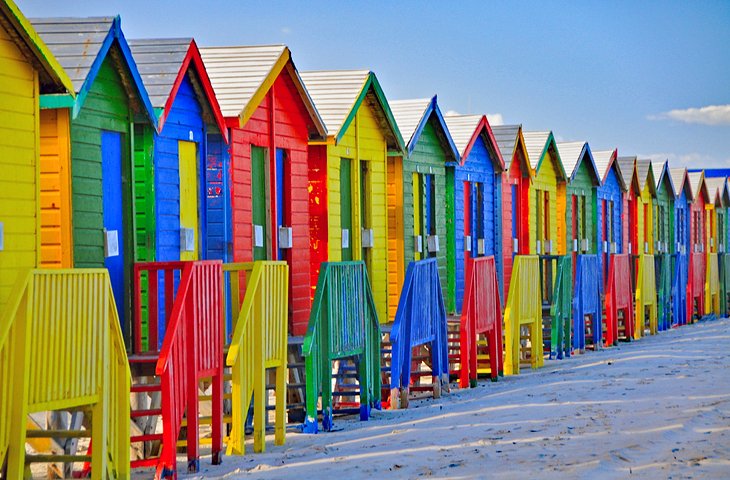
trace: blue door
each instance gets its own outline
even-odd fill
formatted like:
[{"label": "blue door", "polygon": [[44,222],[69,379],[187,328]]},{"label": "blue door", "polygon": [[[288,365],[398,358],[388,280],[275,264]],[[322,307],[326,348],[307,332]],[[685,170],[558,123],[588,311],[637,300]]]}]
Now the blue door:
[{"label": "blue door", "polygon": [[105,266],[109,272],[114,297],[122,326],[125,326],[124,309],[125,296],[124,281],[124,249],[122,195],[122,142],[120,133],[104,131],[101,136],[102,172],[102,191],[103,225],[105,232]]},{"label": "blue door", "polygon": [[[281,149],[276,149],[276,208],[277,226],[280,227],[285,226],[285,191],[286,187],[285,182],[285,151]],[[278,247],[278,260],[285,261],[286,259],[286,251]],[[276,238],[279,239],[279,232],[276,232]]]}]

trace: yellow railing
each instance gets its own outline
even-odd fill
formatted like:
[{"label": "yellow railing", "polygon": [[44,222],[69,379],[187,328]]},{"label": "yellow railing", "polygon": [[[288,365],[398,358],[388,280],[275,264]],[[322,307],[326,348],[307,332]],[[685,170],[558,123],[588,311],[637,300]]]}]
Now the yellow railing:
[{"label": "yellow railing", "polygon": [[635,297],[636,303],[634,336],[635,340],[641,338],[644,334],[646,319],[646,310],[649,309],[649,326],[650,334],[655,335],[657,332],[657,298],[655,274],[655,263],[653,255],[643,254],[639,256],[639,267],[637,275],[637,283]]},{"label": "yellow railing", "polygon": [[[265,451],[265,402],[266,394],[265,369],[276,368],[275,445],[285,444],[285,428],[287,353],[288,287],[288,266],[286,262],[258,261],[253,263],[224,264],[225,277],[230,278],[231,312],[234,320],[232,337],[225,363],[232,368],[232,428],[227,447],[227,454],[243,454],[245,450],[244,425],[252,397],[254,401],[254,452]],[[245,296],[240,304],[241,272],[245,273]]]},{"label": "yellow railing", "polygon": [[543,352],[540,277],[539,257],[535,255],[519,255],[514,258],[514,263],[508,296],[504,312],[505,334],[505,352],[504,371],[505,375],[519,374],[520,362],[520,330],[522,326],[528,326],[530,333],[531,348],[530,352],[532,368],[537,368],[543,365]]},{"label": "yellow railing", "polygon": [[711,314],[720,315],[720,292],[719,269],[718,253],[708,253],[706,261],[705,296],[705,315]]},{"label": "yellow railing", "polygon": [[33,412],[89,407],[91,412],[91,436],[94,446],[90,459],[93,478],[130,478],[130,440],[129,427],[130,405],[130,371],[108,274],[105,269],[70,270],[33,270],[17,283],[9,304],[0,321],[0,402],[0,465],[7,456],[8,479],[23,479],[25,464],[33,461],[33,456],[26,456],[26,417]]}]

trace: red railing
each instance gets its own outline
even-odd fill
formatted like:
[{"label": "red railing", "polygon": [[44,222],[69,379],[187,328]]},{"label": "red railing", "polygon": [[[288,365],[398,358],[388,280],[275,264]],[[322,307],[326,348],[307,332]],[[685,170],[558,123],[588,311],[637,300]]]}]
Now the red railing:
[{"label": "red railing", "polygon": [[688,314],[687,318],[688,322],[694,322],[694,310],[693,306],[695,299],[697,302],[697,316],[701,318],[704,314],[704,296],[705,274],[705,262],[706,254],[702,252],[693,252],[690,254],[689,277],[689,283],[690,289],[688,297]]},{"label": "red railing", "polygon": [[618,340],[618,312],[622,310],[624,314],[623,321],[625,329],[624,335],[627,340],[633,338],[634,328],[633,294],[630,281],[631,275],[631,257],[627,254],[613,254],[610,259],[605,301],[607,330],[605,340],[607,345],[614,345]]},{"label": "red railing", "polygon": [[465,293],[460,322],[460,387],[465,388],[477,381],[477,338],[479,334],[486,334],[489,349],[490,365],[490,376],[494,381],[502,370],[502,315],[495,261],[493,256],[470,259],[467,265]]},{"label": "red railing", "polygon": [[[142,324],[142,296],[140,288],[142,275],[146,273],[148,280],[147,312],[148,338],[147,352],[157,351],[157,334],[159,326],[158,301],[158,283],[161,273],[163,278],[164,298],[164,338],[156,366],[156,373],[161,379],[161,404],[163,428],[162,450],[157,467],[157,478],[175,476],[177,441],[181,428],[183,417],[187,417],[187,451],[189,472],[197,472],[199,467],[198,452],[198,386],[201,379],[210,378],[212,391],[212,447],[213,465],[220,462],[222,444],[223,336],[221,315],[222,295],[222,265],[220,261],[197,261],[193,262],[155,262],[134,264],[135,299],[135,350],[142,352],[141,328]],[[175,286],[177,276],[180,284]]]}]

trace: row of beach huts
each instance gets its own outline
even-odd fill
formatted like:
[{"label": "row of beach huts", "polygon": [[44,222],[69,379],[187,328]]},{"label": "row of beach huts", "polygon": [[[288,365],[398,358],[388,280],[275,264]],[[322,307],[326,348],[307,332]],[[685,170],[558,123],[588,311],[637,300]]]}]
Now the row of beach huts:
[{"label": "row of beach huts", "polygon": [[200,47],[193,39],[125,39],[120,17],[26,19],[12,0],[1,0],[0,13],[0,478],[24,478],[44,464],[53,475],[129,478],[131,468],[147,468],[157,478],[176,477],[178,447],[186,448],[189,471],[198,471],[199,444],[209,444],[214,464],[221,461],[224,446],[230,455],[244,453],[246,425],[253,424],[253,449],[263,451],[267,422],[274,426],[276,444],[284,443],[286,423],[300,423],[305,433],[331,429],[334,414],[356,412],[366,420],[371,408],[407,406],[409,396],[426,391],[438,396],[456,378],[462,387],[545,362],[728,313],[730,188],[724,170],[690,170],[609,150],[592,151],[588,142],[558,142],[551,131],[525,131],[521,125],[491,125],[485,114],[444,114],[437,98],[388,100],[373,70],[299,71],[285,45]]}]

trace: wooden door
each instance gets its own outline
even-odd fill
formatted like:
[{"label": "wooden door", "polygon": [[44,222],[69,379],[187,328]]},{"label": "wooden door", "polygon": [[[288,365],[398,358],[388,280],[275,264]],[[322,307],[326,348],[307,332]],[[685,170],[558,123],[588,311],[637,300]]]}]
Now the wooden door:
[{"label": "wooden door", "polygon": [[353,259],[352,252],[352,241],[353,237],[352,226],[352,196],[351,173],[352,159],[342,158],[340,168],[340,215],[342,235],[341,252],[341,261],[350,261]]},{"label": "wooden door", "polygon": [[185,245],[181,245],[180,260],[197,260],[200,258],[199,251],[199,195],[197,146],[194,142],[184,141],[178,141],[178,148],[179,172],[180,213],[180,228],[191,229],[193,233],[193,243],[190,249],[185,248]]},{"label": "wooden door", "polygon": [[253,260],[268,260],[269,245],[267,231],[267,209],[266,166],[266,149],[261,147],[251,146],[251,156],[252,168],[251,168],[253,228]]},{"label": "wooden door", "polygon": [[105,266],[109,272],[112,288],[120,319],[121,325],[125,325],[125,260],[126,262],[124,247],[125,243],[124,232],[122,169],[122,136],[119,132],[103,131],[101,135],[102,179],[102,198],[104,238],[105,246]]}]

